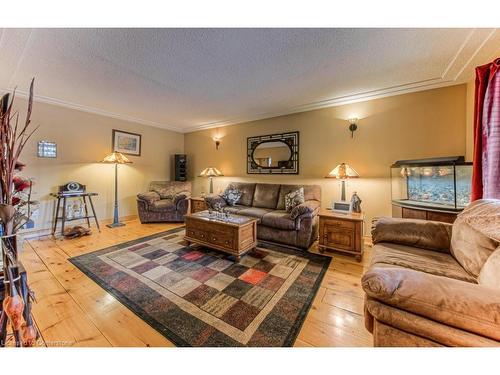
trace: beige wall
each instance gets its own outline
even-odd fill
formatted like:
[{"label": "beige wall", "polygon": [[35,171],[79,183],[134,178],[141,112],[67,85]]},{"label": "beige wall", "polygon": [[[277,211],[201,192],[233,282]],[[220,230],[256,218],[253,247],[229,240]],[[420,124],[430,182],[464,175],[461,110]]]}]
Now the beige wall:
[{"label": "beige wall", "polygon": [[[330,206],[332,200],[340,198],[340,182],[322,178],[339,163],[344,162],[349,164],[360,174],[361,178],[349,181],[347,187],[348,196],[356,190],[363,201],[362,206],[367,215],[367,223],[376,215],[391,215],[389,167],[395,160],[460,155],[466,155],[466,84],[449,87],[311,111],[185,134],[185,151],[188,155],[188,177],[194,181],[194,195],[208,190],[208,180],[196,176],[204,168],[212,165],[220,169],[226,176],[214,179],[214,191],[219,193],[231,180],[288,183],[321,184],[324,207]],[[300,174],[286,176],[246,175],[246,137],[300,130]],[[358,129],[352,140],[347,121],[351,117],[359,117]],[[221,145],[217,152],[212,138],[216,135],[221,138]]]},{"label": "beige wall", "polygon": [[[37,230],[49,229],[52,218],[54,201],[48,194],[56,191],[58,186],[71,181],[77,181],[87,185],[87,190],[99,193],[94,202],[99,219],[108,219],[113,217],[114,191],[114,165],[97,163],[111,152],[111,144],[112,128],[142,134],[142,153],[140,157],[130,156],[129,158],[134,164],[119,166],[119,203],[121,216],[133,215],[137,213],[135,197],[137,193],[144,191],[151,180],[161,180],[170,179],[170,158],[172,154],[184,152],[184,135],[170,131],[43,103],[35,102],[32,120],[33,124],[40,126],[24,150],[21,159],[28,166],[21,174],[35,178],[35,198],[41,202],[39,214],[35,219]],[[58,155],[56,159],[38,158],[36,147],[39,140],[56,141]],[[16,99],[21,115],[24,116],[26,103],[23,99]]]}]

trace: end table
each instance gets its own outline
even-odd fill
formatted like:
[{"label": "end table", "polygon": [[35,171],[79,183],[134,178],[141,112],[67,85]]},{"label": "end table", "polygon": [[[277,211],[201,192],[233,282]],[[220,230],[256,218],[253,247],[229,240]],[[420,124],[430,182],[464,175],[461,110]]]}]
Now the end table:
[{"label": "end table", "polygon": [[190,212],[191,214],[194,213],[201,211],[207,210],[207,205],[206,205],[204,197],[190,197]]},{"label": "end table", "polygon": [[[51,193],[50,195],[57,199],[56,208],[53,226],[52,231],[52,236],[56,232],[58,220],[61,219],[61,235],[64,235],[65,223],[69,221],[86,219],[88,227],[90,228],[90,220],[92,217],[95,221],[97,228],[100,233],[100,228],[99,223],[97,218],[92,200],[92,197],[99,195],[96,193],[85,192],[81,193]],[[85,216],[81,216],[68,219],[66,216],[66,203],[68,198],[82,198],[85,211]],[[88,199],[92,211],[92,215],[89,215],[86,199]],[[59,216],[59,212],[61,204],[62,200],[62,216]]]},{"label": "end table", "polygon": [[319,214],[319,242],[318,247],[320,252],[331,250],[354,255],[357,261],[361,261],[363,253],[363,229],[364,213],[339,213],[332,210],[322,209]]}]

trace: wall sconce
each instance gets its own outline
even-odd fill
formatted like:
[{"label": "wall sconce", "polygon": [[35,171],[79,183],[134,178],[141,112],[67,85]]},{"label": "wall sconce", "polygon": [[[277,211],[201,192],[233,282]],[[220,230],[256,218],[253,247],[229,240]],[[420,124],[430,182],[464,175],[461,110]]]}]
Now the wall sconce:
[{"label": "wall sconce", "polygon": [[218,136],[214,136],[213,139],[215,143],[216,150],[218,150],[220,145],[220,138]]},{"label": "wall sconce", "polygon": [[350,125],[349,126],[349,131],[351,131],[351,138],[353,138],[354,131],[358,130],[357,129],[357,125],[358,119],[356,118],[352,118],[348,119]]}]

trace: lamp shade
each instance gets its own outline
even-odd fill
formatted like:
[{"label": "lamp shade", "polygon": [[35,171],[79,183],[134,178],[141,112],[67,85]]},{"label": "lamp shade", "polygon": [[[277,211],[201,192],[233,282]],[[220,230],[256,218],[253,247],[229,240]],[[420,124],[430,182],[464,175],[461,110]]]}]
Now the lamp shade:
[{"label": "lamp shade", "polygon": [[213,167],[207,167],[209,168],[205,168],[199,175],[199,177],[216,177],[223,176],[223,175],[217,168]]},{"label": "lamp shade", "polygon": [[338,165],[326,176],[324,177],[329,178],[333,178],[342,179],[355,178],[359,177],[359,174],[351,167],[347,164],[346,163],[342,163]]},{"label": "lamp shade", "polygon": [[104,163],[123,164],[133,163],[129,160],[129,159],[122,154],[118,152],[113,152],[104,158],[101,162]]}]

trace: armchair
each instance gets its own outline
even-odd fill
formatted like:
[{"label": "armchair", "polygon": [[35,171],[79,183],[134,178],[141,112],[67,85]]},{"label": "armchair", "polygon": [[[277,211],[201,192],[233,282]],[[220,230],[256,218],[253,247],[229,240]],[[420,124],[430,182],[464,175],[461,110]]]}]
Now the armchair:
[{"label": "armchair", "polygon": [[191,195],[191,182],[161,181],[153,181],[150,184],[147,192],[138,194],[137,197],[138,212],[141,223],[158,222],[179,222],[184,221],[184,217],[188,211],[189,203],[189,198]]},{"label": "armchair", "polygon": [[[461,213],[453,225],[443,223],[418,220],[383,218],[375,220],[372,232],[373,245],[371,265],[362,279],[362,286],[366,294],[365,303],[365,326],[373,335],[375,346],[500,346],[500,277],[500,241],[498,227],[500,216],[500,201],[476,201]],[[479,216],[482,222],[480,226],[475,224]],[[491,231],[492,226],[496,231]]]}]

